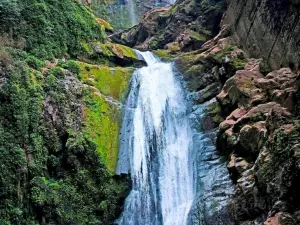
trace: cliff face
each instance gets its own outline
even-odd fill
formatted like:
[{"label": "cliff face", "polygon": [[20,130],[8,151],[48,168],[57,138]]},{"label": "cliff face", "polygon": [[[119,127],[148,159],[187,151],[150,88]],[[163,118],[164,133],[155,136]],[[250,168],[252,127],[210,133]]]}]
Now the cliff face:
[{"label": "cliff face", "polygon": [[228,8],[223,23],[230,24],[238,39],[243,48],[247,52],[253,57],[259,58],[263,57],[270,65],[272,69],[276,69],[286,65],[298,69],[300,68],[300,59],[299,55],[300,49],[300,1],[296,0],[288,0],[284,1],[280,0],[228,0]]},{"label": "cliff face", "polygon": [[[299,71],[297,71],[299,63],[297,53],[299,46],[298,22],[297,18],[299,9],[296,1],[260,1],[260,5],[254,1],[230,1],[225,15],[222,22],[223,26],[220,33],[196,50],[188,53],[181,53],[176,59],[177,65],[187,83],[187,87],[196,93],[195,105],[217,98],[217,104],[211,109],[207,108],[207,119],[203,126],[215,126],[219,127],[217,142],[217,148],[220,154],[226,157],[228,171],[235,186],[235,190],[227,206],[231,215],[231,221],[226,224],[252,225],[256,224],[273,225],[294,225],[300,223],[299,210],[299,162],[299,142],[300,138],[299,127]],[[221,222],[211,222],[211,218],[205,218],[205,224],[225,224]]]},{"label": "cliff face", "polygon": [[[207,108],[207,117],[203,125],[205,130],[212,126],[218,127],[217,147],[219,154],[226,158],[228,171],[235,186],[234,192],[227,206],[231,216],[231,222],[227,222],[226,225],[233,224],[245,225],[264,224],[294,225],[299,223],[299,184],[299,142],[300,138],[299,127],[299,76],[288,68],[283,68],[270,72],[266,71],[264,60],[256,59],[251,59],[238,47],[234,37],[229,36],[225,26],[218,36],[204,44],[200,50],[180,55],[176,60],[189,89],[195,92],[196,98],[194,103],[199,104],[216,98],[217,102],[213,108]],[[211,218],[204,218],[205,224],[225,224],[221,221],[217,222],[211,222]],[[212,193],[219,189],[212,189]]]},{"label": "cliff face", "polygon": [[78,1],[68,0],[50,0],[40,1],[34,0],[16,1],[5,0],[0,2],[0,175],[0,224],[111,224],[120,212],[125,190],[129,187],[126,177],[114,177],[119,145],[119,131],[121,124],[121,105],[126,97],[128,85],[135,63],[139,61],[133,50],[128,47],[111,43],[104,31],[112,29],[107,22],[94,16],[91,11]]}]

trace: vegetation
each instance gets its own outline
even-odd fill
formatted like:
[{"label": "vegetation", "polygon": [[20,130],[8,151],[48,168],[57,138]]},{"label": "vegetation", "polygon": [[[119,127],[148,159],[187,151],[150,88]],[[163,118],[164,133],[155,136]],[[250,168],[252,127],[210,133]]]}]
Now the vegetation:
[{"label": "vegetation", "polygon": [[1,31],[4,32],[9,33],[10,38],[20,41],[21,40],[25,40],[25,49],[30,53],[38,58],[51,59],[55,56],[63,56],[69,54],[72,58],[82,53],[83,49],[80,44],[83,40],[90,41],[95,39],[104,41],[104,34],[92,13],[85,7],[81,4],[71,0],[47,0],[43,1],[35,0],[5,0],[0,2],[0,21]]},{"label": "vegetation", "polygon": [[[104,30],[89,9],[76,1],[70,0],[2,0],[0,4],[0,158],[0,224],[30,224],[111,224],[119,215],[124,193],[128,187],[127,177],[117,177],[112,174],[116,163],[120,118],[116,116],[121,112],[109,103],[107,99],[123,100],[125,96],[128,82],[132,69],[117,68],[116,72],[106,66],[99,67],[75,61],[87,52],[84,43],[97,42],[107,47]],[[88,79],[95,73],[96,82],[92,85]],[[132,56],[133,51],[126,48],[124,54]],[[83,88],[82,82],[89,86]]]},{"label": "vegetation", "polygon": [[[1,186],[0,195],[4,203],[0,207],[0,224],[34,224],[39,223],[52,224],[108,224],[115,219],[120,207],[120,197],[124,192],[127,185],[124,179],[112,177],[103,163],[104,158],[97,152],[99,140],[93,136],[93,132],[106,132],[111,131],[116,140],[118,130],[112,128],[111,124],[101,120],[102,109],[109,107],[108,103],[100,99],[94,107],[90,107],[91,102],[88,103],[88,110],[100,112],[93,117],[96,121],[89,119],[85,122],[79,112],[81,106],[73,107],[72,102],[80,105],[80,93],[76,93],[76,87],[79,83],[77,79],[66,88],[66,81],[74,76],[68,71],[60,67],[53,67],[44,74],[34,68],[30,67],[31,61],[27,64],[15,58],[6,49],[1,49],[2,55],[7,54],[8,59],[1,61],[1,71],[6,80],[1,86],[0,97],[1,104],[0,111],[0,151],[1,161],[0,182]],[[57,118],[49,111],[52,107],[57,111]],[[101,136],[102,151],[106,151],[103,142],[105,138]],[[82,127],[80,123],[87,123],[87,128]],[[68,64],[74,69],[74,62]],[[100,121],[95,117],[99,115]]]},{"label": "vegetation", "polygon": [[130,77],[133,71],[133,68],[119,68],[121,67],[112,68],[105,66],[98,66],[80,63],[83,82],[88,85],[85,96],[86,107],[84,108],[85,126],[85,132],[89,134],[95,141],[97,148],[97,152],[99,152],[105,164],[111,172],[115,171],[117,161],[119,145],[119,132],[121,125],[120,102],[124,102],[127,92]]}]

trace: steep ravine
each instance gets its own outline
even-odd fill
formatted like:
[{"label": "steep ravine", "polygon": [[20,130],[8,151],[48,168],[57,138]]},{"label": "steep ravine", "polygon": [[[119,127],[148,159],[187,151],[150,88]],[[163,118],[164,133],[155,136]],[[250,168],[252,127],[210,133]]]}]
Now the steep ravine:
[{"label": "steep ravine", "polygon": [[[101,10],[108,5],[98,2],[100,19],[95,16],[89,0],[1,0],[0,5],[0,224],[33,225],[42,224],[75,225],[79,224],[170,225],[296,225],[300,224],[300,141],[299,0],[179,0],[171,6],[152,9],[146,13],[141,22],[129,29],[112,34],[114,28],[101,17]],[[142,53],[149,65],[132,48],[151,51],[160,57],[161,63],[150,53]]]},{"label": "steep ravine", "polygon": [[[137,26],[112,38],[117,42],[121,39],[121,43],[128,43],[139,48],[153,49],[166,60],[175,59],[177,67],[181,73],[189,91],[194,93],[194,105],[215,103],[203,109],[204,117],[202,124],[204,131],[218,126],[216,143],[218,156],[224,156],[228,170],[225,174],[229,174],[234,185],[233,194],[225,207],[228,211],[232,222],[223,222],[226,217],[222,214],[219,221],[211,221],[209,217],[202,218],[204,224],[292,224],[299,224],[299,174],[299,91],[298,52],[297,16],[299,9],[297,1],[246,1],[228,1],[228,6],[220,26],[220,33],[210,40],[195,47],[190,51],[188,42],[184,42],[180,39],[161,39],[167,41],[158,46],[152,44],[152,37],[169,37],[169,22],[179,20],[194,11],[186,11],[188,6],[193,5],[192,1],[180,1],[171,8],[153,11]],[[213,10],[216,3],[221,1],[201,1],[198,6]],[[192,36],[187,36],[183,28],[175,36],[185,35],[188,40],[193,40]],[[202,23],[198,20],[186,25],[190,27],[195,23],[201,27]],[[260,41],[263,36],[265,40],[274,40],[267,43]],[[285,22],[284,15],[293,22]],[[214,188],[210,188],[209,192],[213,193]],[[205,27],[217,27],[211,24]],[[199,144],[198,152],[202,152]],[[288,23],[294,29],[289,29]],[[188,53],[181,53],[187,49]],[[146,34],[151,34],[148,39]],[[194,10],[200,9],[195,6]],[[160,27],[166,28],[161,31]]]}]

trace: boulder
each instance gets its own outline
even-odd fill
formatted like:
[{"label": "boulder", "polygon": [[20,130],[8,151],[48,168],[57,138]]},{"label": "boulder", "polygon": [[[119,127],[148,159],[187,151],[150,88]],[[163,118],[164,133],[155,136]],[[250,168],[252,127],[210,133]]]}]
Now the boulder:
[{"label": "boulder", "polygon": [[265,127],[265,123],[264,121],[260,121],[260,122],[255,123],[252,125],[246,125],[240,130],[238,143],[241,148],[239,151],[242,154],[246,152],[246,155],[250,155],[254,160],[257,157],[261,147],[265,140],[267,135],[267,131]]}]

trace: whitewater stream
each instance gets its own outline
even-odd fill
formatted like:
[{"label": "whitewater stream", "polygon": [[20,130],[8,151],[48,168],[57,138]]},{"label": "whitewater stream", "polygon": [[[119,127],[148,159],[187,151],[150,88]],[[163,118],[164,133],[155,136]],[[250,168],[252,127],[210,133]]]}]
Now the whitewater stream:
[{"label": "whitewater stream", "polygon": [[201,225],[205,224],[222,225],[228,225],[226,206],[228,198],[232,192],[232,188],[225,162],[217,153],[215,143],[217,129],[202,129],[206,115],[205,109],[215,102],[215,98],[201,105],[190,104],[200,94],[196,92],[188,93],[182,88],[180,76],[174,72],[173,63],[162,63],[156,56],[149,52],[136,52],[148,65],[135,71],[132,77],[129,95],[124,109],[123,122],[120,137],[120,150],[116,174],[130,174],[132,186],[131,192],[126,199],[123,212],[116,222],[119,225]]},{"label": "whitewater stream", "polygon": [[131,86],[131,90],[125,108],[125,112],[121,134],[121,145],[117,173],[130,173],[132,181],[132,190],[125,202],[124,212],[118,222],[121,225],[179,225],[186,224],[188,213],[191,206],[194,194],[193,177],[193,171],[190,165],[191,132],[187,116],[187,108],[184,93],[179,82],[176,78],[172,70],[172,64],[168,63],[163,63],[150,52],[139,52],[146,62],[147,66],[137,70],[133,75]]}]

